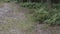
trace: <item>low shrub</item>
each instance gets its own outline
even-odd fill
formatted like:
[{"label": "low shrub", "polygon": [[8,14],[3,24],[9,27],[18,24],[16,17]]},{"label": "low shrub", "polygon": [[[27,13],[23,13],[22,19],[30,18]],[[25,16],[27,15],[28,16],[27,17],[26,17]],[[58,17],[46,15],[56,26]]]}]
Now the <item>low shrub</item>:
[{"label": "low shrub", "polygon": [[[50,12],[47,8],[47,5],[46,4],[36,3],[24,3],[20,6],[25,7],[32,9],[30,12],[30,14],[34,15],[31,17],[33,18],[35,22],[43,23],[51,25],[60,25],[60,5],[59,7],[60,4],[56,5],[58,4],[53,4],[52,10]],[[35,9],[35,10],[34,11],[34,9]]]},{"label": "low shrub", "polygon": [[25,7],[32,9],[32,8],[35,9],[40,8],[41,7],[41,3],[29,3],[31,2],[27,3],[28,2],[20,4],[20,6]]}]

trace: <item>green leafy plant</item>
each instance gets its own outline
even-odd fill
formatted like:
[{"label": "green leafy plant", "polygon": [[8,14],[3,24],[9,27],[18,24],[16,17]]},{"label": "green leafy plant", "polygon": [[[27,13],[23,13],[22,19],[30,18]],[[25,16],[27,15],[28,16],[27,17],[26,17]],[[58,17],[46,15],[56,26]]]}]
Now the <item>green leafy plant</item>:
[{"label": "green leafy plant", "polygon": [[22,7],[26,7],[32,9],[29,13],[32,14],[32,18],[33,18],[35,22],[43,23],[51,25],[60,25],[60,10],[59,6],[60,8],[59,4],[57,5],[53,4],[52,10],[50,12],[47,8],[46,2],[45,4],[37,3],[25,3],[21,4]]},{"label": "green leafy plant", "polygon": [[19,4],[23,7],[31,8],[32,10],[32,8],[35,9],[36,9],[41,7],[41,3],[29,3],[31,2],[27,3],[28,2],[21,4]]}]

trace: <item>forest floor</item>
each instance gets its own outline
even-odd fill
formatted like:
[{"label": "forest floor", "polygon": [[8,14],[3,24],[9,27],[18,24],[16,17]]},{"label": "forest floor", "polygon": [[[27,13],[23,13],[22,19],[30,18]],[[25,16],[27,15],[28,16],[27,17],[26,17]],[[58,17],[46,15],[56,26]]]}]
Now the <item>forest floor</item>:
[{"label": "forest floor", "polygon": [[[27,29],[34,25],[30,24],[33,22],[30,23],[28,19],[27,19],[25,15],[26,11],[29,11],[24,8],[23,10],[20,6],[21,9],[19,9],[19,6],[13,3],[2,3],[4,4],[0,4],[0,34],[25,34],[25,31],[29,30]],[[29,22],[29,23],[28,24],[28,22]]]},{"label": "forest floor", "polygon": [[[53,34],[53,33],[50,32],[55,32],[54,34],[56,34],[56,31],[59,32],[58,34],[60,33],[60,30],[57,31],[57,30],[54,31],[54,30],[51,31],[47,29],[49,27],[43,24],[38,24],[38,25],[35,25],[34,22],[29,20],[27,17],[25,16],[28,11],[30,11],[28,9],[25,8],[22,8],[16,4],[13,3],[4,3],[2,4],[0,3],[0,34]],[[33,27],[34,25],[36,28]],[[45,29],[44,31],[43,29]],[[42,25],[43,25],[43,28]],[[44,27],[46,27],[44,28]],[[55,28],[55,27],[54,28]],[[56,27],[57,28],[57,27]],[[52,29],[52,28],[51,28]],[[32,30],[32,31],[31,31]]]}]

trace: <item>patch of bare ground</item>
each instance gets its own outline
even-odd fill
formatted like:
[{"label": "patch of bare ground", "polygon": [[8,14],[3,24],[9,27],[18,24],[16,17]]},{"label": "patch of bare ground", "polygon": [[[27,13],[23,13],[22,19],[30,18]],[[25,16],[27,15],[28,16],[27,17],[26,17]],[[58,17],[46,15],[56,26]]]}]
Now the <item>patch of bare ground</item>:
[{"label": "patch of bare ground", "polygon": [[25,15],[28,10],[24,8],[25,9],[19,8],[19,6],[13,3],[3,3],[3,7],[0,8],[0,34],[25,34],[26,31],[30,29],[30,27],[34,26],[30,23],[33,23],[29,21]]}]

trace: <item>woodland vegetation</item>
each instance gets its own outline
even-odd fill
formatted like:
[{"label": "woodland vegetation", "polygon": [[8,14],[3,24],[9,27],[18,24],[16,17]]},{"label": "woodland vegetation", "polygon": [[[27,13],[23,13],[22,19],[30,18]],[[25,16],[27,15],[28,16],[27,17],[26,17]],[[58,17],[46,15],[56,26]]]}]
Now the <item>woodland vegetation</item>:
[{"label": "woodland vegetation", "polygon": [[22,7],[29,8],[31,11],[28,13],[34,15],[32,16],[31,16],[35,22],[43,23],[51,25],[60,25],[60,0],[0,0],[1,1],[10,2],[14,2],[18,4]]}]

